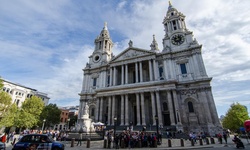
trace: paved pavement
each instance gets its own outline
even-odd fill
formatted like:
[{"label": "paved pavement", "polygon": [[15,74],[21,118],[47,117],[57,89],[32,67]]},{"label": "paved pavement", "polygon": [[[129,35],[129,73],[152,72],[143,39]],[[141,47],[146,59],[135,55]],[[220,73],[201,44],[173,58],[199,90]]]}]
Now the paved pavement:
[{"label": "paved pavement", "polygon": [[[138,149],[143,150],[159,149],[170,150],[170,149],[174,150],[193,149],[202,149],[206,148],[208,149],[210,148],[235,147],[235,145],[232,141],[232,136],[230,138],[228,138],[228,142],[226,145],[224,141],[223,142],[221,145],[215,137],[215,144],[211,144],[211,142],[209,139],[210,143],[210,144],[203,143],[201,146],[198,140],[197,143],[192,146],[190,141],[188,140],[184,140],[184,147],[181,147],[180,140],[181,139],[171,139],[171,143],[172,147],[169,147],[168,144],[168,139],[164,139],[163,138],[162,143],[160,146],[159,144],[157,148],[132,148],[136,150]],[[77,142],[76,140],[74,143],[74,147],[71,147],[71,141],[66,141],[65,143],[66,147],[65,150],[75,150],[90,149],[97,150],[104,149],[104,140],[100,140],[98,141],[90,141],[90,148],[87,148],[87,141],[83,141],[81,146],[76,146]],[[246,149],[250,148],[250,145],[246,139],[241,139],[244,144],[246,147]],[[7,143],[7,149],[5,150],[10,150],[12,149],[12,145],[9,143]],[[130,148],[125,148],[128,149]],[[112,145],[113,147],[113,144]]]}]

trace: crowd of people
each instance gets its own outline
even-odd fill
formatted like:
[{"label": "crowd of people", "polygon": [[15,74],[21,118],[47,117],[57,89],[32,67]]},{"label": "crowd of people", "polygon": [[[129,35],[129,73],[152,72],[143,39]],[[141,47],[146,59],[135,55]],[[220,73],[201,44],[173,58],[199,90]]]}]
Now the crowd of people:
[{"label": "crowd of people", "polygon": [[145,147],[155,147],[157,142],[158,144],[162,142],[162,136],[159,132],[158,136],[157,133],[147,132],[145,130],[139,131],[134,131],[130,129],[126,130],[124,130],[120,133],[115,134],[113,129],[106,132],[105,140],[107,140],[108,144],[108,148],[111,148],[112,142],[114,146],[112,147],[117,148],[122,147],[126,148]]}]

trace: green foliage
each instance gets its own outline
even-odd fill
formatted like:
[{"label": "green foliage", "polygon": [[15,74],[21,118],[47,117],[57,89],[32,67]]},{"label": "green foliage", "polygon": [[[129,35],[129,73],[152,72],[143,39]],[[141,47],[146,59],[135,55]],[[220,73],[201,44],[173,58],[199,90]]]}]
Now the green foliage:
[{"label": "green foliage", "polygon": [[69,125],[71,126],[75,126],[75,124],[77,121],[78,116],[76,114],[75,116],[71,116],[70,119]]},{"label": "green foliage", "polygon": [[0,118],[2,118],[5,114],[7,110],[8,110],[11,105],[12,100],[9,94],[3,91],[0,91]]},{"label": "green foliage", "polygon": [[1,90],[0,91],[0,129],[3,126],[7,126],[5,125],[9,124],[9,122],[5,122],[4,117],[8,116],[12,101],[12,100],[9,94]]},{"label": "green foliage", "polygon": [[245,126],[243,125],[246,119],[247,121],[249,118],[248,114],[247,109],[246,107],[238,103],[235,103],[231,105],[231,107],[226,114],[225,118],[222,120],[222,124],[224,128],[227,128],[231,130],[232,131],[236,132],[239,128]]},{"label": "green foliage", "polygon": [[36,96],[32,96],[31,98],[27,98],[23,103],[21,107],[20,111],[18,111],[17,117],[15,121],[15,125],[20,128],[24,127],[25,128],[30,128],[37,125],[38,122],[40,118],[39,118],[42,111],[44,107],[44,104],[40,98]]},{"label": "green foliage", "polygon": [[2,126],[9,127],[14,126],[15,122],[15,118],[17,118],[18,110],[18,109],[17,105],[13,103],[8,110],[4,115],[0,122],[0,126]]},{"label": "green foliage", "polygon": [[3,81],[0,76],[0,91],[2,89],[4,85],[3,86]]},{"label": "green foliage", "polygon": [[56,104],[50,104],[46,106],[45,106],[43,110],[42,111],[41,116],[40,114],[39,126],[42,126],[43,120],[46,119],[45,126],[45,127],[49,127],[60,123],[60,117],[61,111],[57,106]]}]

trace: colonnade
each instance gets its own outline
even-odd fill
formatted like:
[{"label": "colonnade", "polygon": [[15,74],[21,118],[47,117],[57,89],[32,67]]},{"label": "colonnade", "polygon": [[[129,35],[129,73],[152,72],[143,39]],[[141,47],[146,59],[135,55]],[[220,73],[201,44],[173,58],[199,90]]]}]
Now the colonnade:
[{"label": "colonnade", "polygon": [[[162,103],[160,97],[160,90],[144,92],[139,92],[132,94],[124,94],[105,96],[101,96],[96,98],[95,120],[100,122],[106,121],[107,125],[114,125],[114,117],[117,117],[119,125],[123,126],[127,126],[135,120],[134,125],[141,126],[145,126],[149,124],[156,125],[155,115],[159,116],[158,117],[159,125],[163,125],[164,123],[162,111]],[[167,97],[166,97],[168,105],[169,112],[171,125],[176,125],[177,123],[181,123],[179,116],[175,110],[179,108],[177,101],[176,92],[174,91],[164,91],[167,92]],[[132,112],[135,105],[137,112],[131,115],[131,110]],[[145,98],[145,94],[149,95],[150,97]],[[103,107],[106,106],[107,110]],[[150,107],[153,110],[149,110]]]},{"label": "colonnade", "polygon": [[[122,85],[132,83],[137,83],[141,82],[157,80],[159,75],[158,66],[157,68],[156,60],[154,59],[148,59],[150,60],[141,61],[125,64],[118,65],[114,66],[110,66],[109,75],[110,79],[109,82],[109,86]],[[134,71],[135,72],[135,76],[131,76],[129,75],[133,72],[130,71]],[[146,66],[148,68],[143,68],[144,65],[144,67]],[[149,76],[149,79],[147,79],[147,76]],[[133,70],[130,68],[134,68]],[[117,82],[120,81],[119,83]]]}]

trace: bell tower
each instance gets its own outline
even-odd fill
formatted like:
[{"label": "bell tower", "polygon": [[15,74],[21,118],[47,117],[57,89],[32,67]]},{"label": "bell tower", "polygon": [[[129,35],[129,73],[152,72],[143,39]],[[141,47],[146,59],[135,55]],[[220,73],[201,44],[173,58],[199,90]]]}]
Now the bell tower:
[{"label": "bell tower", "polygon": [[99,36],[95,39],[94,43],[95,45],[95,49],[91,56],[89,56],[89,64],[93,66],[102,64],[103,62],[106,63],[110,61],[112,57],[112,51],[113,43],[111,38],[110,37],[109,32],[107,26],[107,21],[106,23],[105,21],[104,26]]},{"label": "bell tower", "polygon": [[170,1],[169,4],[168,10],[164,19],[163,22],[164,27],[165,31],[165,36],[163,40],[163,51],[176,51],[188,48],[192,45],[198,45],[198,43],[193,37],[193,36],[192,32],[187,29],[186,26],[185,19],[185,15],[184,15],[175,8],[172,5]]}]

